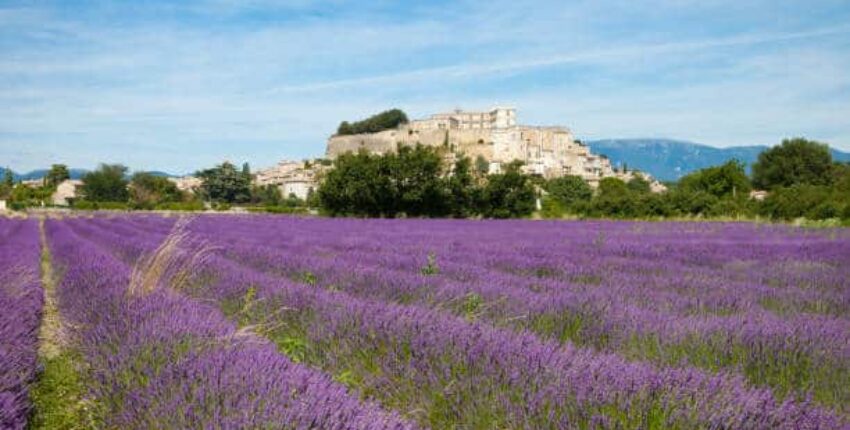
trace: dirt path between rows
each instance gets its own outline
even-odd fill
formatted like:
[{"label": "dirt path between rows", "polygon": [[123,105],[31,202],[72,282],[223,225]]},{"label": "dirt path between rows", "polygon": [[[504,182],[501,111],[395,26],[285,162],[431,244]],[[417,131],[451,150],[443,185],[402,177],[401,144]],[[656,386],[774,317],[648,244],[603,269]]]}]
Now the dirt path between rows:
[{"label": "dirt path between rows", "polygon": [[40,219],[39,226],[41,249],[41,258],[40,260],[42,283],[45,301],[44,301],[42,321],[39,332],[39,356],[41,359],[50,360],[60,355],[62,351],[62,325],[58,311],[55,293],[56,281],[51,261],[44,225],[44,219]]}]

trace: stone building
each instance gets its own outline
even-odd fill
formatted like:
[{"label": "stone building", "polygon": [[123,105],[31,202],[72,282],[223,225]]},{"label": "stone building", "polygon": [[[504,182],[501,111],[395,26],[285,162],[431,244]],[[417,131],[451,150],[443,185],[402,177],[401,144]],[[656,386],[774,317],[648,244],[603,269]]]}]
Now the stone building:
[{"label": "stone building", "polygon": [[201,186],[203,182],[201,179],[193,176],[185,176],[181,177],[173,178],[169,177],[168,179],[175,184],[177,188],[181,191],[195,193]]},{"label": "stone building", "polygon": [[343,153],[362,150],[377,154],[394,151],[398,145],[421,145],[443,149],[452,156],[445,158],[452,159],[456,156],[466,156],[474,160],[482,158],[487,161],[491,173],[500,172],[502,166],[515,160],[523,161],[526,172],[549,178],[571,175],[580,176],[595,187],[601,178],[615,176],[615,172],[607,158],[591,153],[588,147],[577,141],[569,128],[558,126],[531,126],[518,124],[516,110],[508,107],[496,107],[489,111],[475,112],[456,110],[452,112],[435,114],[426,119],[414,120],[397,128],[376,133],[336,136],[330,137],[327,143],[326,157],[333,159]]},{"label": "stone building", "polygon": [[68,179],[58,184],[55,191],[51,196],[51,203],[55,206],[70,206],[74,199],[78,197],[78,188],[83,185],[81,180],[74,180]]},{"label": "stone building", "polygon": [[327,167],[316,161],[291,161],[285,160],[272,167],[258,171],[255,176],[254,183],[259,186],[273,185],[279,188],[284,198],[294,195],[301,199],[305,199],[318,188],[319,176]]}]

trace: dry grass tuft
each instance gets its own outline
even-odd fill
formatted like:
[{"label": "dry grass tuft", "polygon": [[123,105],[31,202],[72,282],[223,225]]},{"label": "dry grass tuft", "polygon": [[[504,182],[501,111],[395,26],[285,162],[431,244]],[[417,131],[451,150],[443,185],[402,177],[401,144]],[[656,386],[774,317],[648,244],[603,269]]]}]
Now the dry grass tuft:
[{"label": "dry grass tuft", "polygon": [[168,235],[156,250],[150,254],[142,257],[134,266],[131,275],[128,291],[130,295],[144,296],[163,286],[167,286],[173,289],[179,289],[190,284],[195,269],[204,265],[210,257],[216,248],[205,243],[190,240],[190,232],[186,229],[194,217],[181,217],[177,221]]}]

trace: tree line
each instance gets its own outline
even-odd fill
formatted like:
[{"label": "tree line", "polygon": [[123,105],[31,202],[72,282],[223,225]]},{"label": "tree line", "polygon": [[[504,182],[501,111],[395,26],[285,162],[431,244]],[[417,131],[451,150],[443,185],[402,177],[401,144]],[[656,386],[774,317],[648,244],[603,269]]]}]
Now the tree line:
[{"label": "tree line", "polygon": [[434,149],[418,145],[414,147],[402,146],[395,152],[379,155],[370,154],[364,151],[344,154],[336,159],[334,169],[328,172],[318,190],[318,203],[325,214],[332,216],[395,217],[451,217],[464,218],[474,216],[501,218],[521,217],[529,215],[535,208],[535,190],[531,177],[520,172],[520,163],[513,163],[507,166],[504,172],[483,177],[473,173],[470,159],[464,157],[459,159],[446,172],[441,155]]},{"label": "tree line", "polygon": [[[306,206],[306,202],[292,196],[283,197],[277,186],[258,186],[252,184],[253,176],[246,162],[239,171],[232,163],[226,162],[214,167],[196,172],[195,176],[201,179],[201,185],[195,190],[179,190],[175,182],[165,177],[147,172],[136,172],[130,176],[128,167],[120,164],[100,164],[97,169],[84,174],[71,202],[72,207],[79,209],[184,210],[202,210],[208,207],[215,209],[227,209],[234,205],[242,205],[266,209],[273,212],[296,212]],[[57,190],[58,185],[70,177],[67,167],[61,164],[54,164],[38,187],[14,182],[11,171],[6,169],[0,188],[0,199],[7,199],[13,209],[50,205],[52,196]]]},{"label": "tree line", "polygon": [[[745,165],[736,160],[690,173],[674,183],[669,183],[667,192],[653,193],[647,180],[639,175],[627,182],[614,177],[601,179],[596,190],[579,176],[568,176],[547,180],[538,176],[522,174],[519,163],[512,163],[500,174],[486,175],[482,169],[471,169],[470,159],[461,158],[445,170],[438,151],[423,147],[400,147],[396,153],[374,155],[363,152],[343,155],[336,160],[334,169],[327,174],[318,190],[318,204],[324,213],[331,216],[396,217],[463,217],[509,218],[530,216],[534,211],[537,199],[541,202],[540,215],[547,218],[559,218],[567,216],[629,219],[638,218],[699,217],[762,217],[778,220],[805,218],[814,220],[842,219],[850,223],[850,164],[834,162],[827,145],[799,138],[782,141],[781,145],[762,151],[752,169],[752,177],[747,174]],[[750,193],[754,188],[768,192],[763,200],[752,198]]]},{"label": "tree line", "polygon": [[[380,155],[363,152],[340,155],[321,180],[317,191],[304,200],[282,195],[277,185],[259,186],[252,184],[253,176],[247,163],[240,169],[228,162],[195,173],[202,183],[194,192],[181,191],[170,179],[143,172],[128,175],[127,167],[117,164],[104,164],[84,176],[73,206],[82,209],[171,209],[175,210],[226,209],[236,204],[274,212],[304,212],[310,207],[330,216],[391,217],[519,218],[537,213],[544,218],[581,217],[623,219],[685,217],[723,218],[730,217],[762,217],[775,220],[808,219],[812,220],[841,219],[850,225],[850,164],[833,161],[827,145],[797,137],[761,152],[749,176],[745,165],[735,160],[693,172],[668,185],[667,192],[653,193],[647,180],[638,175],[626,182],[616,178],[603,178],[595,189],[577,175],[548,179],[523,173],[519,162],[507,164],[499,174],[487,174],[487,160],[460,157],[447,167],[440,150],[420,146],[399,148],[396,152]],[[41,186],[33,187],[14,182],[11,171],[7,168],[0,184],[0,199],[7,199],[13,209],[48,204],[59,183],[69,178],[67,166],[52,165]],[[767,191],[762,200],[752,198],[750,192],[755,189]]]}]

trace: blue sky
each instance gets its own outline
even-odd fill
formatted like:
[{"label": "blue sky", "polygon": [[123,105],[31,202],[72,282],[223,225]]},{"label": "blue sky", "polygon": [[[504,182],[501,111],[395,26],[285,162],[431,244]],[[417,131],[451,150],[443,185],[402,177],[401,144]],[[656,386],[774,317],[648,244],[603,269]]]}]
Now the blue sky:
[{"label": "blue sky", "polygon": [[22,171],[60,162],[76,167],[93,167],[100,162],[121,162],[135,169],[159,169],[181,174],[228,159],[262,168],[285,158],[296,159],[322,155],[327,137],[342,119],[356,119],[396,106],[416,117],[455,108],[478,109],[504,104],[516,106],[521,123],[567,125],[582,139],[630,137],[670,137],[719,146],[778,143],[783,137],[807,136],[850,151],[850,2],[842,1],[632,1],[429,1],[425,2],[321,0],[265,1],[210,0],[193,2],[0,1],[0,164]]}]

